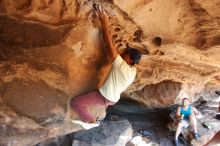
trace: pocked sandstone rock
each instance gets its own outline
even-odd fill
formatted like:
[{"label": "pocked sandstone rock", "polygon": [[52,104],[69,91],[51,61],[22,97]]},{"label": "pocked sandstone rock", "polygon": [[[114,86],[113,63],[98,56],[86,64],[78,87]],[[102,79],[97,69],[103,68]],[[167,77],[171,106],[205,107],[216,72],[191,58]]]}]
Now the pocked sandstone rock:
[{"label": "pocked sandstone rock", "polygon": [[[10,133],[4,133],[0,136],[5,138],[1,144],[26,145],[35,144],[43,139],[77,130],[76,126],[71,124],[71,115],[69,107],[69,102],[70,98],[85,92],[96,89],[96,85],[100,85],[105,79],[109,68],[107,54],[103,42],[99,25],[96,20],[92,8],[93,3],[101,3],[105,8],[111,17],[109,26],[115,46],[121,51],[128,44],[141,50],[144,55],[142,60],[138,67],[137,77],[134,82],[124,93],[128,98],[133,99],[149,107],[165,107],[174,103],[178,102],[177,97],[189,95],[193,101],[197,100],[195,94],[201,91],[206,84],[212,85],[220,83],[220,67],[219,63],[220,49],[220,20],[218,16],[220,12],[219,8],[220,4],[220,0],[207,1],[189,0],[185,1],[179,0],[169,1],[157,0],[132,0],[128,2],[125,0],[115,0],[111,1],[97,0],[92,1],[86,0],[77,1],[75,0],[60,0],[56,1],[52,0],[21,0],[17,1],[7,0],[1,0],[0,5],[0,93],[2,107],[9,110],[2,109],[0,129],[11,128],[18,128]],[[39,134],[28,130],[30,137],[27,141],[21,133],[26,133],[24,129],[38,129]],[[156,36],[162,38],[162,46],[158,46],[158,44],[153,41]],[[20,121],[26,123],[35,123],[33,124],[24,124],[23,128],[11,121]],[[102,65],[106,67],[101,69]]]}]

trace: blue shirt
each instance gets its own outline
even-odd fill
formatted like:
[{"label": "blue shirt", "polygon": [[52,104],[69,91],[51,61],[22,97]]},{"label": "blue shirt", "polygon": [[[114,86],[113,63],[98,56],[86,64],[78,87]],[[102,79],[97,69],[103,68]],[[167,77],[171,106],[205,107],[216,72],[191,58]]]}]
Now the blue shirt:
[{"label": "blue shirt", "polygon": [[180,114],[185,116],[184,117],[183,119],[185,120],[189,120],[189,116],[190,116],[192,112],[191,111],[191,107],[189,105],[187,110],[184,110],[182,106],[180,108]]}]

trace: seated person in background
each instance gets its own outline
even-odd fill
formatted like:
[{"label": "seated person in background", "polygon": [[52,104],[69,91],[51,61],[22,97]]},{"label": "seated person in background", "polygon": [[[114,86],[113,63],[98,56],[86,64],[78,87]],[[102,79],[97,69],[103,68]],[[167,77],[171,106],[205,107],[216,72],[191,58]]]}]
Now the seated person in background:
[{"label": "seated person in background", "polygon": [[177,127],[175,137],[175,142],[176,146],[180,145],[179,144],[178,137],[182,130],[182,128],[187,128],[190,124],[193,128],[194,130],[194,137],[197,141],[200,137],[200,136],[197,130],[197,121],[196,117],[198,117],[198,118],[202,116],[200,112],[195,108],[189,104],[189,99],[187,98],[183,98],[182,101],[182,105],[179,106],[176,112],[176,117],[180,120]]}]

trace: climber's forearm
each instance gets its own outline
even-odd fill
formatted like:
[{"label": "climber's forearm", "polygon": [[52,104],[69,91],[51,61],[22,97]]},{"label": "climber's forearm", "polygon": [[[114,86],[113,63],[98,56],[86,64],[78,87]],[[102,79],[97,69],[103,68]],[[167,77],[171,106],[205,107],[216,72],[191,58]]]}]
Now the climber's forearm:
[{"label": "climber's forearm", "polygon": [[102,28],[103,38],[105,42],[106,47],[111,60],[112,61],[117,57],[118,53],[116,48],[113,44],[109,29],[107,25],[108,24],[101,24]]}]

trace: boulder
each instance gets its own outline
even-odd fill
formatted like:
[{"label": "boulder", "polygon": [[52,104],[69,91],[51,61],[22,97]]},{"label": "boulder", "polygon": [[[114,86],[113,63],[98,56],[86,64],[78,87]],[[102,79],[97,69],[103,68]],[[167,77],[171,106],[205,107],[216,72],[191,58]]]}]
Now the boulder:
[{"label": "boulder", "polygon": [[81,145],[100,146],[123,146],[131,139],[133,132],[131,124],[127,121],[129,120],[118,118],[120,119],[115,119],[101,123],[99,126],[100,127],[93,128],[89,130],[85,131],[80,131],[75,133],[74,135],[74,139],[72,145],[73,146]]}]

